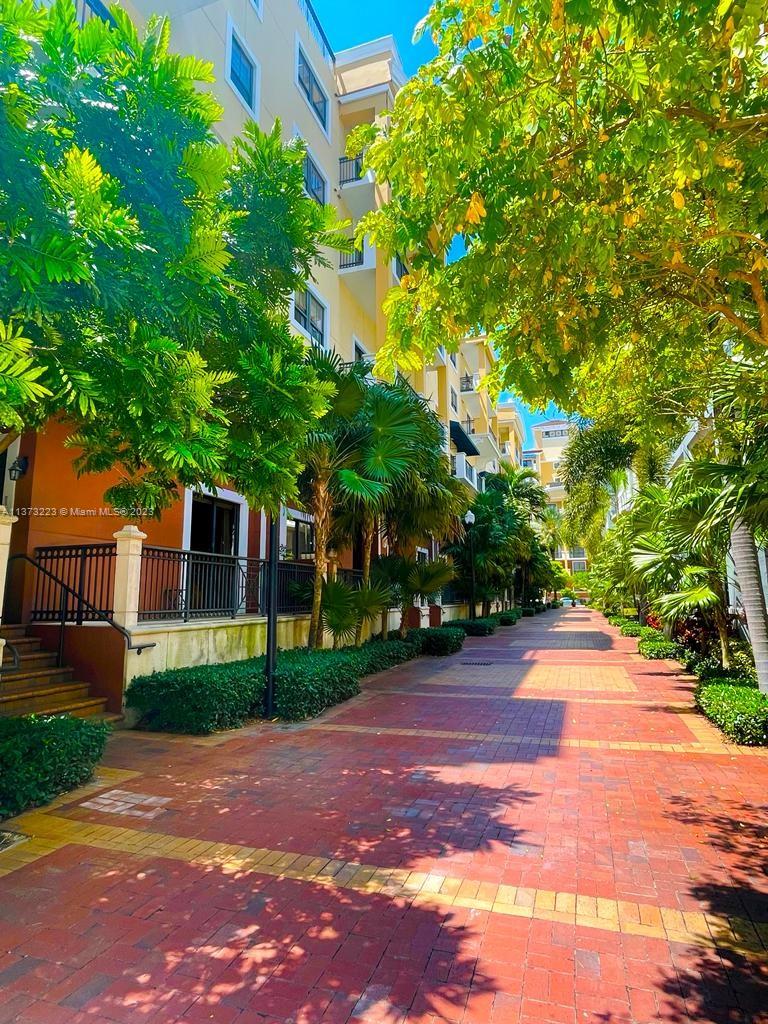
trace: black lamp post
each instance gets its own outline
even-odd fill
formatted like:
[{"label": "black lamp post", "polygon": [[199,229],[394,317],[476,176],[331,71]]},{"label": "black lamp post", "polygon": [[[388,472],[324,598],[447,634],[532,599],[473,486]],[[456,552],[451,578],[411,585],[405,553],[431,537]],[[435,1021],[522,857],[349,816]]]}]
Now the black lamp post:
[{"label": "black lamp post", "polygon": [[466,512],[464,517],[464,521],[467,527],[467,532],[469,544],[470,561],[471,569],[471,592],[470,619],[476,619],[476,586],[475,567],[473,537],[472,528],[475,522],[475,516],[471,509]]},{"label": "black lamp post", "polygon": [[265,713],[267,718],[271,718],[274,714],[274,677],[277,649],[277,639],[276,635],[278,606],[278,589],[279,531],[280,519],[279,514],[272,513],[270,517],[268,574],[267,583],[267,637],[265,665],[265,681],[266,685],[265,706]]}]

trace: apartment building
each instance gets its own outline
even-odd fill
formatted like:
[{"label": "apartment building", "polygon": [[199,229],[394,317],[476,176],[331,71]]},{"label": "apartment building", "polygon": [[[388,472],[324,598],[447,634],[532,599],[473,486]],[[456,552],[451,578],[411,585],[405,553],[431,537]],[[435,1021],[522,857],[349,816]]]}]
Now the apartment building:
[{"label": "apartment building", "polygon": [[[555,418],[531,426],[534,442],[533,447],[522,452],[522,466],[535,471],[547,492],[550,506],[562,511],[566,493],[564,484],[560,476],[560,467],[565,449],[575,428],[569,420]],[[561,548],[557,553],[558,560],[572,573],[584,571],[589,567],[585,549],[581,547]]]},{"label": "apartment building", "polygon": [[[96,630],[89,629],[87,641],[75,639],[83,630],[66,630],[66,655],[82,677],[104,692],[104,664],[113,664],[115,680],[107,686],[110,705],[118,708],[124,682],[136,672],[257,653],[263,645],[263,621],[249,631],[231,626],[263,611],[263,560],[266,556],[266,520],[262,510],[249,507],[243,496],[225,488],[203,494],[186,490],[160,520],[144,524],[145,538],[114,542],[122,523],[103,509],[103,494],[116,478],[109,473],[78,478],[63,443],[68,430],[60,423],[49,423],[42,431],[24,434],[7,452],[0,472],[5,507],[68,509],[66,515],[23,516],[11,527],[10,552],[18,557],[10,572],[6,615],[40,631],[60,617],[56,584],[40,585],[43,570],[62,580],[84,600],[68,599],[67,618],[79,622],[107,614],[129,630],[133,642],[147,644],[152,653],[126,655],[121,638],[97,655]],[[388,199],[387,191],[363,170],[361,156],[347,156],[347,137],[358,124],[372,122],[388,109],[406,78],[394,39],[390,35],[335,54],[309,0],[124,0],[124,7],[139,25],[156,13],[170,16],[172,49],[212,62],[215,81],[209,86],[224,111],[217,130],[227,143],[252,119],[268,130],[279,118],[286,140],[298,136],[306,143],[305,185],[308,196],[334,205],[351,226]],[[293,296],[289,311],[293,329],[310,345],[338,353],[347,361],[373,358],[385,339],[384,297],[407,270],[403,261],[383,254],[367,243],[351,254],[328,253],[332,267],[317,267],[310,281]],[[497,471],[502,454],[496,410],[481,382],[496,357],[485,336],[469,337],[456,354],[439,350],[431,364],[412,377],[411,384],[427,398],[445,426],[446,454],[455,476],[473,493],[483,489],[485,473]],[[290,585],[308,578],[314,549],[312,518],[300,509],[286,508],[280,523],[282,647],[302,641],[307,611]],[[134,559],[132,572],[141,580],[138,607],[122,608],[115,594],[126,561],[118,557],[120,544]],[[100,0],[77,0],[79,20],[112,17]],[[360,561],[361,551],[340,552],[340,570],[353,573]],[[22,556],[33,557],[44,570],[32,569]],[[516,440],[508,452],[520,452]]]}]

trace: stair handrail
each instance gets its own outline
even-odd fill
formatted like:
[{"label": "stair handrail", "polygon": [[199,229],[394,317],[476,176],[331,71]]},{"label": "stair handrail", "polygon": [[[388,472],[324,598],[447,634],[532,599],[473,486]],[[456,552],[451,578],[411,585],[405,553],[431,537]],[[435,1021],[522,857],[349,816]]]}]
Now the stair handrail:
[{"label": "stair handrail", "polygon": [[135,650],[139,656],[144,649],[150,649],[157,646],[156,642],[134,644],[130,633],[127,629],[115,622],[113,618],[94,605],[86,598],[35,559],[25,553],[20,553],[11,556],[8,560],[8,564],[15,561],[24,561],[52,580],[61,588],[62,598],[60,609],[60,634],[58,655],[59,667],[61,666],[63,651],[64,628],[66,624],[64,595],[69,594],[101,621],[105,622],[122,635],[126,642],[128,651]]},{"label": "stair handrail", "polygon": [[[3,659],[0,663],[0,677],[4,671],[5,672],[18,670],[20,667],[20,657],[18,649],[14,644],[7,640],[6,640],[2,649],[3,655]],[[4,663],[4,652],[8,650],[12,657],[12,661],[11,665],[7,666]]]}]

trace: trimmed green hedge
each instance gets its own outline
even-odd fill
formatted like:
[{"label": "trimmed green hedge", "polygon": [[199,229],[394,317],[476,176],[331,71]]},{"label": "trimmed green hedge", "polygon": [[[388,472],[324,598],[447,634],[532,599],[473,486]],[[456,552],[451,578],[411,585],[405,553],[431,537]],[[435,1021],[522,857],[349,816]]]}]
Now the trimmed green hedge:
[{"label": "trimmed green hedge", "polygon": [[667,641],[663,631],[650,626],[641,626],[639,635],[640,639],[652,642]]},{"label": "trimmed green hedge", "polygon": [[195,734],[205,734],[241,726],[258,711],[263,700],[264,680],[264,658],[222,664],[197,666],[165,671],[137,677],[132,680],[126,692],[126,707],[138,712],[140,728],[154,730]]},{"label": "trimmed green hedge", "polygon": [[712,721],[731,739],[740,744],[768,746],[768,697],[752,685],[745,683],[738,685],[729,678],[708,680],[699,684],[695,692],[696,703],[707,717]]},{"label": "trimmed green hedge", "polygon": [[519,618],[519,616],[509,611],[507,612],[499,613],[497,617],[498,624],[501,626],[512,626],[516,624]]},{"label": "trimmed green hedge", "polygon": [[641,639],[638,644],[638,650],[641,655],[646,658],[652,660],[674,659],[678,657],[680,650],[679,645],[672,641],[664,639],[662,634],[657,634],[662,637],[660,640],[652,639]]},{"label": "trimmed green hedge", "polygon": [[457,619],[443,624],[441,628],[448,629],[453,628],[462,630],[466,636],[488,636],[495,632],[497,625],[497,620],[490,618],[479,618],[474,620],[462,619]]},{"label": "trimmed green hedge", "polygon": [[621,627],[629,621],[625,616],[621,615],[614,615],[612,614],[607,617],[609,624],[616,627]]},{"label": "trimmed green hedge", "polygon": [[29,716],[0,719],[0,819],[18,814],[27,808],[47,803],[61,793],[66,792],[88,781],[102,756],[109,729],[105,723],[63,715],[57,716]]},{"label": "trimmed green hedge", "polygon": [[[138,712],[138,728],[192,734],[205,734],[241,726],[250,718],[263,714],[265,658],[261,657],[242,661],[173,670],[135,678],[126,693],[126,706]],[[275,674],[275,711],[278,717],[288,720],[298,720],[319,715],[323,710],[360,693],[360,678],[388,669],[420,655],[444,656],[460,650],[464,642],[465,630],[446,628],[414,629],[404,639],[372,640],[358,648],[353,647],[335,651],[296,649],[279,653]]]},{"label": "trimmed green hedge", "polygon": [[643,627],[637,622],[629,621],[625,621],[620,627],[621,635],[625,637],[638,638],[642,636]]},{"label": "trimmed green hedge", "polygon": [[451,628],[452,623],[447,623],[444,627],[435,627],[410,631],[409,636],[416,634],[415,640],[420,643],[420,653],[427,656],[447,656],[462,650],[466,634],[462,628]]},{"label": "trimmed green hedge", "polygon": [[535,608],[528,606],[521,608],[522,617],[533,617],[536,613]]}]

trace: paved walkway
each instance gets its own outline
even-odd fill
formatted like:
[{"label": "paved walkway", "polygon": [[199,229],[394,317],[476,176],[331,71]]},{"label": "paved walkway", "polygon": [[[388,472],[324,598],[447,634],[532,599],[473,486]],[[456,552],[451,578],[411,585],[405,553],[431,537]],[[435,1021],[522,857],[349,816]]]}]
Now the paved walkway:
[{"label": "paved walkway", "polygon": [[451,659],[420,660],[369,680],[364,695],[308,726],[251,728],[202,740],[118,733],[93,784],[11,824],[34,838],[0,855],[0,1023],[121,1024],[347,1024],[592,1024],[768,1021],[768,892],[765,803],[768,798],[768,752],[729,747],[691,707],[691,682],[667,664],[639,660],[635,645],[586,609],[551,612],[468,644]]}]

